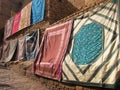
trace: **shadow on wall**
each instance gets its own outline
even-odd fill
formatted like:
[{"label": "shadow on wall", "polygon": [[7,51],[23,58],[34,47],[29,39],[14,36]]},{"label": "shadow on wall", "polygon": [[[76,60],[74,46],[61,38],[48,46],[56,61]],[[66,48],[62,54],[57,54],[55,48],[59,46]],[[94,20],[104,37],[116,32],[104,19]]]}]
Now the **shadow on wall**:
[{"label": "shadow on wall", "polygon": [[3,28],[1,29],[0,30],[0,47],[3,43],[3,39],[4,35],[4,28]]},{"label": "shadow on wall", "polygon": [[11,2],[13,4],[12,9],[14,12],[18,12],[19,11],[23,8],[29,3],[33,0],[9,0],[9,2]]},{"label": "shadow on wall", "polygon": [[48,8],[48,16],[50,20],[50,23],[53,23],[63,18],[72,14],[80,9],[83,5],[82,4],[78,5],[77,3],[80,3],[85,1],[83,0],[77,0],[77,2],[72,2],[75,0],[48,0],[48,4],[49,4],[47,8]]}]

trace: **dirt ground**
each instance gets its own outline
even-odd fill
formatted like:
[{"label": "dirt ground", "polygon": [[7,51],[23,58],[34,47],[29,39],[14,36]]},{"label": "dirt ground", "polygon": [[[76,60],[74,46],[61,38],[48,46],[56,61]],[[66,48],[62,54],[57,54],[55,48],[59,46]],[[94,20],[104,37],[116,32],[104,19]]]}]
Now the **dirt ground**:
[{"label": "dirt ground", "polygon": [[5,67],[1,65],[0,66],[0,90],[49,90],[42,84],[40,84],[42,83],[38,80],[31,79],[25,76],[23,76],[16,72],[12,69]]}]

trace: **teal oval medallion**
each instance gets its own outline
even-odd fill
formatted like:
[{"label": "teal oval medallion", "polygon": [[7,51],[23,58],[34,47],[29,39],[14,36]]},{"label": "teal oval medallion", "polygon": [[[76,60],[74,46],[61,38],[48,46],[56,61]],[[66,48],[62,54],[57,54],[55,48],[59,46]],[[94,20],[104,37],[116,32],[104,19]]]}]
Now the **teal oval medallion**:
[{"label": "teal oval medallion", "polygon": [[74,42],[72,54],[73,61],[78,65],[82,65],[89,64],[95,61],[96,58],[100,55],[102,51],[103,41],[103,32],[102,34],[103,30],[103,26],[97,23],[93,22],[92,23],[85,25],[81,28],[75,36],[74,38]]}]

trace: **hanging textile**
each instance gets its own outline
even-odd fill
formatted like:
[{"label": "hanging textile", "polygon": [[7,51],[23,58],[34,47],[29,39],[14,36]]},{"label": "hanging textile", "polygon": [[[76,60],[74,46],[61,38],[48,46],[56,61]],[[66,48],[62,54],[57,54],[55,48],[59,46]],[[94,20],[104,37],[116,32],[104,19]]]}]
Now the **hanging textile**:
[{"label": "hanging textile", "polygon": [[6,63],[10,61],[12,60],[10,59],[12,59],[16,49],[17,44],[17,40],[12,40],[10,41],[5,41],[3,47],[3,53],[2,62]]},{"label": "hanging textile", "polygon": [[26,54],[25,52],[26,56],[27,61],[28,60],[33,59],[35,59],[38,53],[39,45],[39,30],[37,30],[37,31],[30,34],[26,35],[26,42],[25,40],[26,44],[25,46],[27,47],[25,47],[26,51],[25,50]]},{"label": "hanging textile", "polygon": [[[109,3],[98,6],[95,10],[89,12],[94,14],[92,14],[92,15],[83,19],[79,18],[83,16],[80,16],[74,20],[73,29],[72,36],[71,34],[71,39],[67,53],[63,62],[63,71],[62,76],[63,82],[65,82],[73,84],[88,86],[96,86],[110,88],[115,88],[115,87],[120,76],[120,63],[119,44],[119,33],[117,11],[117,7],[118,7],[115,2],[110,1]],[[99,10],[97,9],[98,7],[99,9]]]},{"label": "hanging textile", "polygon": [[5,39],[11,35],[12,28],[14,19],[14,17],[12,17],[8,20],[7,21],[7,22],[5,26],[4,36],[4,40]]},{"label": "hanging textile", "polygon": [[3,54],[3,45],[1,45],[0,48],[0,62],[1,62]]},{"label": "hanging textile", "polygon": [[68,21],[68,22],[58,25],[46,29],[44,36],[42,40],[41,47],[40,45],[40,50],[37,58],[34,64],[34,73],[38,75],[43,76],[45,77],[54,79],[59,80],[61,79],[61,74],[62,70],[61,65],[62,67],[62,61],[66,52],[67,47],[69,40],[70,35],[71,33],[72,21]]},{"label": "hanging textile", "polygon": [[28,3],[21,11],[21,16],[20,20],[19,29],[20,30],[29,26],[30,26],[30,22],[31,14],[31,8],[32,2]]},{"label": "hanging textile", "polygon": [[17,54],[18,52],[17,56],[17,60],[21,60],[25,59],[25,36],[22,37],[18,39],[18,43]]},{"label": "hanging textile", "polygon": [[32,10],[31,23],[33,24],[43,20],[44,16],[45,2],[45,0],[32,0]]},{"label": "hanging textile", "polygon": [[8,56],[9,48],[9,41],[4,41],[3,46],[3,50],[2,55],[3,53],[2,57],[1,62],[4,62],[6,57]]},{"label": "hanging textile", "polygon": [[12,59],[16,49],[17,45],[17,40],[11,40],[9,44],[9,51],[7,57],[5,57],[5,62],[8,62],[12,60],[10,59]]},{"label": "hanging textile", "polygon": [[21,11],[17,13],[14,18],[13,26],[12,31],[12,35],[16,33],[17,31],[18,33],[19,24],[21,15]]}]

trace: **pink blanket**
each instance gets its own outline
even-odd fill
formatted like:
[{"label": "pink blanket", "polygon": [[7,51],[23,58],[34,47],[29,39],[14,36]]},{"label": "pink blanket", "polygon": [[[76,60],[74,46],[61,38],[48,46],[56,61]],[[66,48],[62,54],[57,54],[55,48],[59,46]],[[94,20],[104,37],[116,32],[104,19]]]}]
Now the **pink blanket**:
[{"label": "pink blanket", "polygon": [[35,74],[49,78],[50,78],[54,79],[59,80],[61,79],[61,75],[62,69],[61,70],[62,62],[62,61],[66,52],[70,36],[71,32],[72,25],[72,21],[72,20],[65,23],[51,27],[46,29],[40,48],[38,56],[34,63],[34,69],[33,69]]}]

